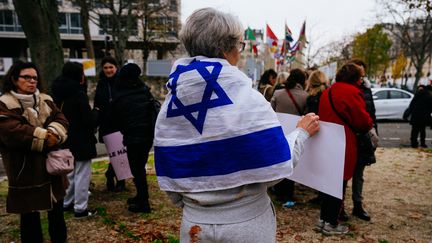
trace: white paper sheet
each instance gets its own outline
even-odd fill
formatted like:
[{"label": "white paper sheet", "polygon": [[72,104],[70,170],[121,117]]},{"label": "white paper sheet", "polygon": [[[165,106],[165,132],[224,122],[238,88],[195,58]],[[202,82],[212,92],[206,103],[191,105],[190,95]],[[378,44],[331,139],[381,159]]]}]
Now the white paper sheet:
[{"label": "white paper sheet", "polygon": [[[345,134],[343,126],[337,124],[320,121],[320,131],[314,136],[308,139],[305,145],[304,152],[297,166],[289,179],[338,198],[342,199],[343,178],[345,154]],[[282,125],[285,135],[294,130],[297,123],[300,117],[295,115],[281,113],[277,113],[279,119]]]},{"label": "white paper sheet", "polygon": [[120,132],[115,132],[102,137],[106,146],[109,157],[110,162],[112,165],[118,180],[122,180],[134,177],[132,176],[127,156],[127,149],[122,143],[123,137]]}]

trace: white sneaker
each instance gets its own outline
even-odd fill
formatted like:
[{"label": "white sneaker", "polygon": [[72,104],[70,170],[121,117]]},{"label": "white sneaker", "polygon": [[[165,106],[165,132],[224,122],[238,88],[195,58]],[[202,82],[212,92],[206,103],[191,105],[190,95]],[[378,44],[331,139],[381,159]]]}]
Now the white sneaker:
[{"label": "white sneaker", "polygon": [[333,225],[329,223],[325,222],[324,226],[322,229],[322,233],[326,235],[339,235],[346,234],[349,232],[349,228],[346,226],[338,224],[339,225]]}]

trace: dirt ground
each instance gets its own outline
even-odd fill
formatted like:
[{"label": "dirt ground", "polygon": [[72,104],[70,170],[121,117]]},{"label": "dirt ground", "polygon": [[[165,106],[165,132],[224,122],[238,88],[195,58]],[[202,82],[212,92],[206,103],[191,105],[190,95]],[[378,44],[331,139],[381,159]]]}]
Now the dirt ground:
[{"label": "dirt ground", "polygon": [[[296,186],[296,193],[297,203],[294,207],[287,209],[276,203],[278,227],[277,236],[277,242],[377,242],[381,243],[390,242],[432,242],[432,150],[422,150],[407,148],[379,148],[377,152],[378,162],[365,170],[364,204],[372,219],[369,223],[353,217],[347,222],[351,230],[349,235],[327,237],[314,231],[313,227],[319,215],[319,207],[307,202],[316,195],[312,190],[300,185]],[[93,168],[93,185],[90,206],[98,210],[98,215],[84,219],[74,219],[73,214],[69,213],[65,215],[68,227],[68,242],[177,242],[181,216],[181,211],[170,203],[165,194],[158,189],[156,179],[153,174],[148,177],[150,189],[151,205],[153,210],[152,214],[134,214],[127,211],[125,200],[133,195],[132,182],[128,181],[129,192],[122,192],[114,193],[105,191],[103,171],[106,165],[106,161],[94,163]],[[15,215],[5,214],[5,202],[7,182],[0,182],[0,242],[19,242],[19,218]],[[352,206],[350,185],[347,191],[346,210],[350,213]],[[43,225],[46,229],[46,217],[43,213]]]}]

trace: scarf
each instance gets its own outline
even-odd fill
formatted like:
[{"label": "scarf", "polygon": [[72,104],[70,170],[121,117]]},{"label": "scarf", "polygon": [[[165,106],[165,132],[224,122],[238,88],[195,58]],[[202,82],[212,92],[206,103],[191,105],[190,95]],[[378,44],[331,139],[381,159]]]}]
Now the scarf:
[{"label": "scarf", "polygon": [[20,94],[10,90],[10,94],[17,99],[23,110],[22,116],[33,126],[38,127],[42,127],[46,120],[49,116],[51,112],[51,108],[44,102],[40,98],[40,93],[38,88],[34,94]]},{"label": "scarf", "polygon": [[159,185],[162,190],[180,192],[195,192],[221,190],[254,183],[266,182],[288,177],[292,172],[293,168],[289,146],[276,115],[270,105],[258,91],[252,88],[252,81],[243,73],[223,59],[199,57],[178,59],[174,64],[167,85],[168,93],[157,119],[155,131],[154,149],[155,153],[155,165]]}]

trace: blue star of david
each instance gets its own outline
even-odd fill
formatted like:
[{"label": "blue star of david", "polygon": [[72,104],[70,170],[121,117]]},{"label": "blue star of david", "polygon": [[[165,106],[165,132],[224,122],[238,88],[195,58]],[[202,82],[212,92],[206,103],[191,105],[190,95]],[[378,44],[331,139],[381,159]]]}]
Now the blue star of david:
[{"label": "blue star of david", "polygon": [[[222,68],[222,64],[215,62],[203,62],[195,60],[188,65],[179,65],[169,78],[172,78],[172,82],[168,84],[168,88],[170,88],[172,96],[167,108],[167,117],[171,117],[184,116],[197,130],[201,134],[202,134],[206,116],[208,109],[231,104],[233,103],[222,88],[217,82],[217,80]],[[201,102],[188,105],[184,105],[178,98],[176,92],[177,82],[181,74],[195,69],[201,76],[205,80],[206,84]],[[217,99],[210,99],[213,93],[217,95]],[[198,111],[197,119],[191,114]],[[211,73],[206,67],[213,67]],[[173,109],[173,104],[178,108]]]}]

